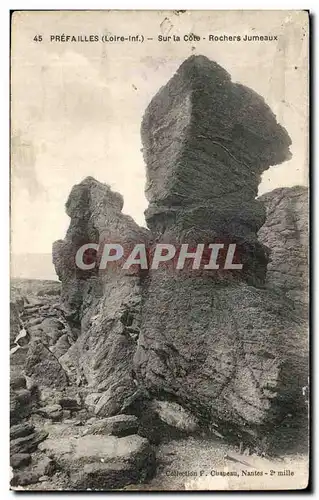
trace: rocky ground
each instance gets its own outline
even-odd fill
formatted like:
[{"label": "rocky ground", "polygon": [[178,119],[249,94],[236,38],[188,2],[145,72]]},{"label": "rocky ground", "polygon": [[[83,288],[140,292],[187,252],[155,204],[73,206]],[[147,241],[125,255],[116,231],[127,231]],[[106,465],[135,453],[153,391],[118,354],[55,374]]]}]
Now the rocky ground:
[{"label": "rocky ground", "polygon": [[121,488],[128,483],[144,481],[154,472],[155,460],[154,449],[147,439],[137,434],[139,423],[135,415],[119,415],[105,419],[98,419],[83,402],[87,392],[78,387],[70,381],[59,360],[74,341],[73,334],[64,318],[58,303],[60,288],[58,283],[50,282],[14,280],[12,285],[11,306],[11,332],[10,431],[10,451],[13,476],[10,485],[15,488],[54,489],[74,489],[78,490],[90,488],[99,489]]},{"label": "rocky ground", "polygon": [[[10,438],[12,477],[11,484],[12,489],[45,490],[128,489],[165,490],[247,488],[247,478],[242,476],[242,470],[255,471],[257,462],[259,471],[276,470],[294,470],[295,474],[280,480],[282,486],[292,487],[307,482],[306,431],[297,446],[288,448],[283,455],[280,449],[275,458],[263,457],[260,449],[241,449],[239,440],[231,442],[220,431],[217,426],[208,433],[199,427],[197,420],[176,404],[163,401],[153,401],[140,416],[126,414],[103,418],[98,417],[86,403],[88,390],[69,382],[57,358],[63,351],[57,345],[64,336],[72,342],[72,335],[60,309],[58,299],[59,283],[38,282],[31,284],[13,282],[12,307],[20,309],[13,325],[19,324],[20,332],[24,330],[28,333],[13,340],[11,351],[11,374],[10,391],[11,395]],[[223,473],[238,471],[238,477],[212,476],[212,470]],[[277,476],[263,485],[270,488],[279,480]],[[288,421],[286,441],[290,439]],[[252,484],[258,487],[259,475]]]}]

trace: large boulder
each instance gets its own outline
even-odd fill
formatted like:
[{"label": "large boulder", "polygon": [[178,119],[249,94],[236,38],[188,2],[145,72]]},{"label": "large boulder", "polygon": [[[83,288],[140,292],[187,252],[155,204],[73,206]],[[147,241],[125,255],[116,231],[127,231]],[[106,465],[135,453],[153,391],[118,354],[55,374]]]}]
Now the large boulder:
[{"label": "large boulder", "polygon": [[152,448],[146,439],[136,435],[118,438],[113,436],[97,435],[90,435],[81,437],[69,436],[67,440],[63,438],[57,439],[48,439],[40,445],[40,449],[53,456],[59,466],[70,474],[70,489],[110,489],[123,487],[127,484],[143,481],[153,473],[155,464],[155,456]]},{"label": "large boulder", "polygon": [[140,339],[135,358],[135,370],[138,378],[151,394],[172,395],[187,408],[208,421],[221,421],[235,424],[240,428],[258,430],[259,426],[264,432],[268,425],[269,431],[283,419],[285,414],[296,411],[303,404],[302,389],[307,383],[307,343],[306,326],[295,314],[292,306],[279,295],[262,289],[257,289],[244,284],[216,286],[211,280],[165,276],[164,272],[158,274],[150,285],[148,298],[144,305]]},{"label": "large boulder", "polygon": [[70,479],[72,487],[72,489],[81,491],[89,489],[94,490],[107,490],[120,489],[130,484],[140,483],[145,481],[150,475],[147,469],[147,467],[141,470],[141,468],[136,469],[132,464],[112,461],[111,463],[99,463],[87,464],[78,472],[72,474]]},{"label": "large boulder", "polygon": [[149,227],[162,236],[161,240],[172,243],[202,243],[218,241],[237,243],[244,266],[244,272],[250,280],[256,281],[263,278],[266,270],[267,255],[257,238],[257,230],[265,221],[265,212],[262,204],[255,200],[262,173],[270,167],[289,159],[291,155],[289,148],[291,141],[285,129],[277,123],[276,118],[262,97],[252,90],[240,84],[231,81],[231,77],[223,67],[203,56],[191,56],[178,69],[176,73],[165,86],[161,88],[151,101],[144,114],[141,130],[144,157],[147,167],[147,177],[146,196],[150,203],[145,215]]},{"label": "large boulder", "polygon": [[154,411],[162,421],[168,425],[173,427],[183,432],[192,433],[198,430],[199,426],[198,420],[189,412],[180,405],[175,402],[155,400],[153,400],[149,408]]},{"label": "large boulder", "polygon": [[238,260],[244,266],[241,271],[177,270],[168,265],[149,273],[143,300],[141,327],[134,363],[138,384],[145,387],[149,394],[172,398],[204,419],[223,422],[256,435],[270,433],[274,425],[279,425],[285,414],[299,410],[305,404],[301,390],[307,383],[307,327],[295,312],[291,302],[278,293],[264,289],[269,251],[258,239],[258,231],[265,221],[266,212],[262,202],[256,199],[261,174],[270,167],[290,158],[290,138],[262,97],[246,87],[232,82],[229,74],[217,64],[202,56],[192,56],[183,63],[168,83],[154,96],[145,113],[141,128],[144,158],[147,166],[147,181],[146,194],[150,203],[145,215],[148,225],[157,235],[156,241],[178,245],[185,243],[194,248],[199,243],[236,243]]},{"label": "large boulder", "polygon": [[[143,118],[141,132],[147,172],[146,194],[150,204],[145,215],[151,234],[122,213],[123,199],[106,185],[89,177],[74,187],[65,206],[71,222],[65,238],[54,243],[53,260],[62,284],[61,306],[77,341],[58,359],[69,377],[86,390],[85,404],[99,417],[108,417],[121,413],[137,413],[145,401],[167,400],[178,405],[200,422],[222,422],[228,430],[233,426],[236,434],[246,431],[259,439],[281,424],[286,415],[304,410],[303,390],[307,383],[308,369],[307,328],[290,299],[281,291],[267,288],[267,267],[270,249],[258,240],[258,232],[266,221],[266,207],[256,198],[262,173],[270,167],[290,158],[290,138],[262,97],[243,85],[232,82],[231,77],[222,67],[203,56],[192,56],[183,63],[172,78],[152,99]],[[184,243],[193,248],[198,244],[233,243],[237,245],[236,258],[244,267],[240,270],[177,270],[172,266],[163,266],[157,270],[121,269],[122,260],[102,271],[98,268],[104,243],[121,243],[127,253],[135,243],[146,243],[151,258],[155,243],[172,243],[178,247]],[[98,264],[91,270],[80,270],[75,263],[76,252],[83,243],[98,243],[98,252],[85,256]]]}]

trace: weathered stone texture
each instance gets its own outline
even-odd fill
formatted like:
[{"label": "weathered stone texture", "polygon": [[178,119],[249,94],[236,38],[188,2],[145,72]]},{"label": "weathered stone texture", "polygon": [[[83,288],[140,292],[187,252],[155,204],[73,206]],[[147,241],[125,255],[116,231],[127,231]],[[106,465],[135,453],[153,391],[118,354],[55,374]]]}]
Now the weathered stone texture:
[{"label": "weathered stone texture", "polygon": [[[277,294],[240,284],[217,284],[208,279],[176,278],[160,272],[151,280],[143,309],[142,332],[135,358],[135,369],[139,380],[151,394],[171,397],[204,418],[228,421],[243,426],[249,425],[256,429],[259,425],[278,423],[287,409],[302,403],[302,387],[307,384],[307,338],[304,324],[294,314],[293,308]],[[286,404],[277,405],[277,397]]]},{"label": "weathered stone texture", "polygon": [[264,281],[267,263],[267,250],[258,242],[257,232],[265,220],[265,208],[256,199],[262,172],[272,165],[282,162],[291,156],[289,149],[291,142],[286,130],[277,123],[275,116],[263,99],[251,89],[232,82],[229,74],[219,65],[202,56],[192,56],[183,63],[168,83],[153,98],[144,115],[141,131],[144,157],[147,167],[147,179],[146,194],[150,203],[145,215],[149,228],[160,236],[160,241],[175,241],[179,243],[236,242],[244,266],[243,274],[251,284],[259,284]]},{"label": "weathered stone texture", "polygon": [[[263,99],[252,90],[231,81],[230,75],[217,64],[202,56],[193,56],[184,62],[166,86],[160,89],[146,110],[141,131],[147,174],[146,194],[149,201],[146,218],[150,231],[141,228],[129,217],[122,214],[123,197],[89,177],[73,188],[66,206],[71,221],[65,240],[59,240],[53,246],[53,260],[62,284],[62,307],[69,322],[74,328],[74,343],[59,360],[71,379],[76,375],[76,383],[87,387],[86,405],[99,416],[108,417],[131,409],[142,400],[163,399],[179,405],[200,421],[220,421],[261,437],[275,424],[279,424],[287,413],[293,413],[305,404],[301,389],[307,384],[307,333],[303,321],[294,310],[293,303],[279,291],[264,288],[269,253],[275,245],[267,280],[268,285],[274,278],[279,245],[270,234],[271,209],[266,195],[261,201],[256,199],[262,173],[271,166],[290,159],[290,138]],[[81,245],[90,242],[122,243],[128,252],[137,243],[147,243],[152,249],[155,242],[196,244],[217,242],[236,243],[243,268],[243,272],[177,272],[167,267],[148,272],[124,271],[115,265],[103,270],[82,271],[75,266],[75,253]],[[278,212],[278,226],[289,224],[288,240],[295,241],[302,219],[295,221],[299,201],[291,199],[290,204],[295,204],[293,221],[285,209],[283,223]],[[258,232],[261,227],[262,240],[258,242]],[[89,469],[86,477],[95,473]],[[97,470],[97,478],[104,472]],[[98,252],[97,263],[102,255]]]},{"label": "weathered stone texture", "polygon": [[296,186],[291,188],[279,188],[263,195],[259,199],[265,204],[267,212],[266,222],[259,231],[259,238],[270,250],[270,260],[267,269],[267,277],[266,282],[269,287],[280,290],[297,303],[307,304],[308,300],[308,263],[309,227],[308,188],[301,186]]},{"label": "weathered stone texture", "polygon": [[40,445],[41,449],[55,458],[57,465],[70,473],[69,489],[85,489],[89,488],[100,489],[111,489],[123,487],[127,484],[145,481],[154,471],[155,458],[154,451],[146,439],[136,435],[122,437],[108,436],[102,435],[91,435],[80,437],[69,436],[68,439],[48,439]]},{"label": "weathered stone texture", "polygon": [[68,379],[66,374],[58,360],[42,342],[37,340],[30,343],[25,366],[25,371],[26,375],[32,378],[40,387],[63,388],[68,385]]},{"label": "weathered stone texture", "polygon": [[146,192],[150,205],[146,212],[147,223],[156,234],[158,242],[195,244],[213,242],[236,243],[244,266],[242,273],[174,272],[168,268],[150,272],[143,296],[143,314],[138,347],[134,360],[138,380],[153,396],[170,397],[211,420],[216,419],[250,429],[265,428],[281,421],[283,412],[302,404],[302,387],[307,381],[307,340],[306,327],[294,313],[292,305],[278,294],[243,283],[264,286],[269,250],[258,241],[257,231],[265,222],[266,211],[261,201],[256,200],[261,174],[272,165],[290,159],[290,138],[262,98],[250,89],[232,82],[229,74],[220,66],[206,58],[193,56],[184,62],[167,85],[161,88],[146,110],[142,125],[142,136],[148,181]]},{"label": "weathered stone texture", "polygon": [[[71,218],[70,226],[64,242],[57,242],[54,246],[54,263],[62,281],[62,305],[68,318],[76,325],[81,333],[78,339],[59,360],[67,371],[76,373],[77,382],[88,386],[101,394],[94,409],[99,416],[110,416],[119,412],[124,402],[136,389],[132,376],[132,361],[139,332],[141,292],[139,274],[134,271],[122,271],[120,266],[108,266],[106,270],[81,271],[75,264],[75,253],[83,243],[97,242],[103,250],[103,243],[119,243],[125,246],[126,252],[131,252],[135,243],[148,242],[149,231],[138,227],[132,218],[121,213],[123,202],[121,195],[111,191],[109,187],[91,178],[87,178],[80,184],[73,188],[66,206],[68,214]],[[97,266],[102,255],[98,251],[97,258]]]},{"label": "weathered stone texture", "polygon": [[289,148],[291,141],[285,129],[278,124],[274,115],[262,97],[250,89],[232,81],[228,72],[216,63],[203,56],[192,56],[183,63],[168,83],[160,89],[149,105],[143,118],[142,129],[143,150],[147,169],[148,183],[146,193],[151,204],[175,205],[201,203],[236,193],[241,201],[251,201],[257,193],[261,173],[271,165],[278,164],[290,157]]}]

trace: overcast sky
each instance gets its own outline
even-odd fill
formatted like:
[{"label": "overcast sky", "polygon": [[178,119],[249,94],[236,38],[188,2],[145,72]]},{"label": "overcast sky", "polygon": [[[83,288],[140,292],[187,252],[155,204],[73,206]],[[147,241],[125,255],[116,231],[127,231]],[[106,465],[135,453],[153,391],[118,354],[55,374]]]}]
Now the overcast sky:
[{"label": "overcast sky", "polygon": [[[183,61],[192,54],[202,54],[219,63],[232,75],[232,79],[250,87],[263,96],[292,138],[292,159],[280,166],[269,169],[264,175],[260,193],[282,186],[307,184],[307,38],[306,15],[282,11],[257,13],[252,12],[188,12],[178,15],[171,12],[51,12],[15,13],[13,24],[12,57],[12,253],[49,253],[54,240],[64,237],[69,221],[64,211],[64,204],[73,185],[89,175],[109,184],[125,197],[124,211],[132,216],[140,225],[145,225],[143,212],[148,205],[144,196],[145,168],[141,151],[140,126],[144,110],[157,90],[168,81]],[[203,36],[211,34],[277,34],[279,42],[240,43],[232,42],[161,43],[156,41],[157,35],[163,33],[183,35],[193,33]],[[108,33],[126,35],[140,33],[155,40],[141,43],[49,43],[49,35],[62,33],[78,35],[103,34]],[[43,42],[34,42],[33,37],[42,33]]]}]

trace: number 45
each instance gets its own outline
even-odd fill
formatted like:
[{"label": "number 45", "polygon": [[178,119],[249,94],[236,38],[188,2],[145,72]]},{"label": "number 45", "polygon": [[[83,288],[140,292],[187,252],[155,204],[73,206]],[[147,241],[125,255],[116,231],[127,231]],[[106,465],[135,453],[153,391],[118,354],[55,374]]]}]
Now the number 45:
[{"label": "number 45", "polygon": [[41,42],[43,38],[42,39],[42,35],[36,35],[33,40],[37,42]]}]

